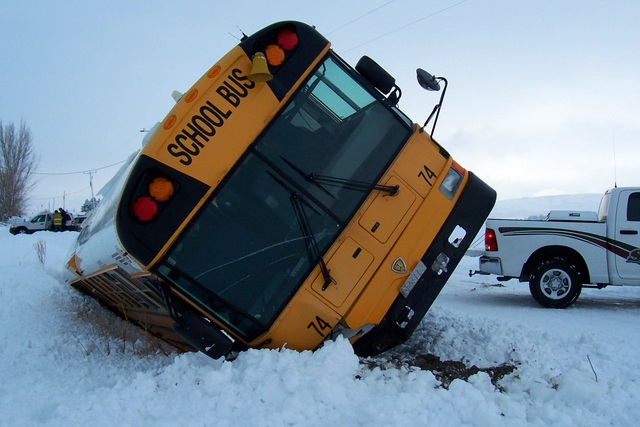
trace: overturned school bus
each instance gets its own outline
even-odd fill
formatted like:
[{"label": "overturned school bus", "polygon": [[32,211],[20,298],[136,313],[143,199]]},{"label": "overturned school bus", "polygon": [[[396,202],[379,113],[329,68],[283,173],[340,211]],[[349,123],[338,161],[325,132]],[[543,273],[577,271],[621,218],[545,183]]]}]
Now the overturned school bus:
[{"label": "overturned school bus", "polygon": [[[442,97],[423,126],[414,124],[397,106],[401,93],[393,77],[366,56],[353,69],[331,50],[329,42],[313,28],[300,22],[281,22],[269,26],[244,39],[210,68],[177,102],[161,123],[150,133],[142,150],[131,158],[103,192],[103,200],[85,224],[68,258],[69,283],[145,329],[182,349],[197,349],[215,358],[229,357],[246,348],[314,349],[338,334],[350,339],[358,355],[376,355],[407,340],[429,309],[494,205],[496,192],[462,166],[424,129],[432,117],[435,128]],[[423,87],[436,90],[447,80],[418,69],[418,81]]]}]

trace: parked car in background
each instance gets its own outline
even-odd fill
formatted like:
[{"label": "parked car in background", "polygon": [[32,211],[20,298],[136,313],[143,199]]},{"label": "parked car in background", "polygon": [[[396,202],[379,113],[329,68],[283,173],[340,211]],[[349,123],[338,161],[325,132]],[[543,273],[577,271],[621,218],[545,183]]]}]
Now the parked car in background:
[{"label": "parked car in background", "polygon": [[[38,231],[53,231],[52,218],[52,213],[44,212],[36,215],[29,220],[22,222],[16,222],[10,225],[9,230],[12,235],[20,234],[31,234]],[[72,213],[68,213],[69,217],[65,222],[64,229],[70,231],[79,231],[76,225],[76,221]]]},{"label": "parked car in background", "polygon": [[67,212],[69,218],[65,221],[64,226],[64,230],[62,231],[80,231],[77,227],[76,221],[74,215],[71,213]]},{"label": "parked car in background", "polygon": [[88,215],[83,213],[80,214],[76,216],[75,217],[75,229],[76,231],[80,231],[82,230],[84,221],[87,219]]},{"label": "parked car in background", "polygon": [[9,229],[10,233],[14,235],[19,234],[29,234],[33,233],[37,231],[41,231],[50,230],[52,225],[51,213],[41,213],[36,215],[28,221],[21,223],[17,223],[10,225]]}]

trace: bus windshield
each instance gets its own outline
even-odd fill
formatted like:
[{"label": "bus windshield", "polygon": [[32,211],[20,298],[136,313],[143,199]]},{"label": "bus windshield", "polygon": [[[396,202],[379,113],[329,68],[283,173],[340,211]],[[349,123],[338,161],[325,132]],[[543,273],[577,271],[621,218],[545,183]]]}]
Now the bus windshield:
[{"label": "bus windshield", "polygon": [[344,66],[340,59],[330,54],[312,74],[218,187],[157,267],[157,273],[193,298],[244,339],[251,340],[266,331],[355,213],[409,137],[412,131],[411,123],[380,100],[359,83],[353,71]]}]

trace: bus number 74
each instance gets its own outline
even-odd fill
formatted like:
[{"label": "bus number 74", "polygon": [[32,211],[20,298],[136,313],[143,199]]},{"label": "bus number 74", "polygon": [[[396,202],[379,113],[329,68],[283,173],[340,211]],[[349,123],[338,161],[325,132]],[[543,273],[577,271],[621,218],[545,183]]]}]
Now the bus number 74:
[{"label": "bus number 74", "polygon": [[307,329],[309,329],[313,328],[321,337],[325,337],[327,335],[322,331],[328,330],[330,331],[333,327],[327,322],[318,316],[316,316],[314,321],[310,322],[308,326],[307,325]]},{"label": "bus number 74", "polygon": [[424,171],[420,171],[418,174],[418,177],[422,177],[425,180],[429,186],[433,186],[431,181],[435,178],[437,178],[436,174],[425,165],[423,165]]}]

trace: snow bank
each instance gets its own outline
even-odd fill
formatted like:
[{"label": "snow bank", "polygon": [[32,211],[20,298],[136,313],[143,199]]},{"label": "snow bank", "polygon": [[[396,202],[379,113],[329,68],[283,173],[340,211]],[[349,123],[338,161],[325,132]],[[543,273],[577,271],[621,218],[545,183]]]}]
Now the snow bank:
[{"label": "snow bank", "polygon": [[[116,317],[60,280],[61,267],[75,234],[43,232],[25,236],[0,232],[0,306],[0,425],[91,426],[131,425],[142,426],[229,426],[234,425],[291,426],[359,425],[372,426],[407,425],[460,426],[634,425],[640,417],[640,357],[640,333],[640,287],[584,291],[577,303],[565,310],[541,309],[528,294],[527,285],[509,281],[502,285],[487,277],[468,277],[467,270],[476,268],[477,259],[466,257],[411,340],[394,351],[364,363],[355,356],[348,341],[338,340],[313,353],[287,350],[253,350],[242,353],[234,362],[215,361],[197,353],[177,354],[171,347]],[[433,372],[420,370],[409,363],[416,355],[432,353],[445,360],[463,361],[467,366],[490,367],[506,363],[517,367],[494,386],[488,373],[480,372],[465,380],[456,379],[445,388]],[[38,257],[36,246],[45,247],[44,257]],[[391,363],[403,359],[407,364]]]}]

